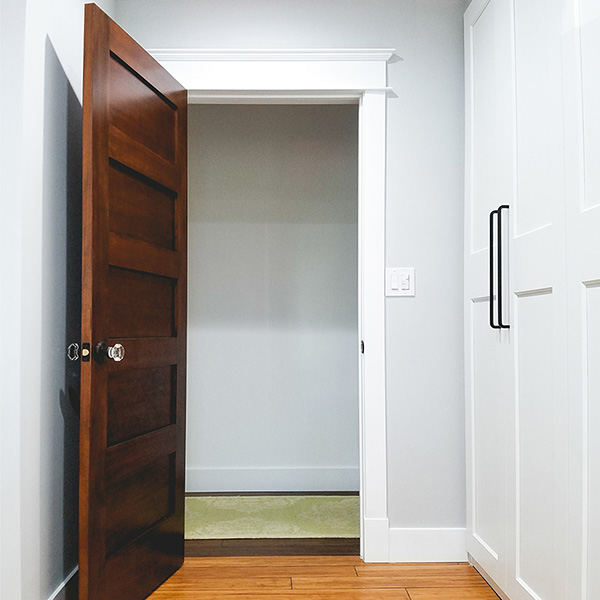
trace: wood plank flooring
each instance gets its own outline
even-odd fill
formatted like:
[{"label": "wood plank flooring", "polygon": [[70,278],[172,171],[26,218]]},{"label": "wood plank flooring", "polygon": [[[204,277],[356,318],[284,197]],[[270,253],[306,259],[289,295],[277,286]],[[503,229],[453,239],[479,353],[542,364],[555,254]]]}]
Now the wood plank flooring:
[{"label": "wood plank flooring", "polygon": [[150,596],[150,600],[282,600],[499,600],[496,595],[474,568],[465,563],[432,563],[368,564],[354,556],[238,556],[234,557],[187,557],[182,568]]}]

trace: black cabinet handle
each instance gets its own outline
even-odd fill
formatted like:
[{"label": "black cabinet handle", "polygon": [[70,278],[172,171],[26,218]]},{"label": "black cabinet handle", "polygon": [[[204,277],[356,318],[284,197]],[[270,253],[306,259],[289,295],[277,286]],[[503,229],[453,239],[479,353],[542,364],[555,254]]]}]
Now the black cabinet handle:
[{"label": "black cabinet handle", "polygon": [[497,209],[498,219],[498,224],[497,228],[498,234],[497,252],[498,258],[498,300],[497,304],[498,310],[498,325],[500,329],[510,329],[510,325],[503,323],[503,315],[502,302],[503,298],[502,293],[503,271],[502,262],[502,211],[510,209],[509,205],[502,205]]},{"label": "black cabinet handle", "polygon": [[501,329],[501,326],[494,321],[495,316],[494,303],[494,215],[498,216],[499,209],[491,211],[489,218],[489,303],[489,317],[490,327],[494,329]]},{"label": "black cabinet handle", "polygon": [[[503,276],[502,234],[502,211],[510,209],[509,205],[501,205],[495,210],[491,211],[489,218],[489,289],[490,301],[489,316],[490,326],[494,329],[510,329],[509,325],[503,322],[503,296],[502,292]],[[494,287],[494,216],[496,216],[497,228],[497,285]],[[496,287],[497,295],[496,308],[494,305],[494,293]],[[497,323],[494,321],[497,315]]]}]

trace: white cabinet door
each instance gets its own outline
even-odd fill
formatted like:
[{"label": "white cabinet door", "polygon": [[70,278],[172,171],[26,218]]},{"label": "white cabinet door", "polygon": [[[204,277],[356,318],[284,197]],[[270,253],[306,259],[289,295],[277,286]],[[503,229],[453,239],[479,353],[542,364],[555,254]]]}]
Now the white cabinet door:
[{"label": "white cabinet door", "polygon": [[568,452],[567,444],[566,335],[564,126],[561,57],[561,0],[514,0],[516,103],[516,193],[510,209],[511,224],[508,248],[510,257],[511,326],[514,337],[515,398],[510,408],[508,503],[509,541],[508,595],[512,600],[566,600]]},{"label": "white cabinet door", "polygon": [[505,204],[511,204],[514,191],[514,74],[512,58],[512,23],[511,0],[474,0],[465,14],[466,52],[466,147],[465,300],[466,354],[468,523],[467,548],[470,555],[502,589],[506,589],[507,577],[507,419],[514,392],[511,330],[492,329],[490,325],[490,301],[496,306],[498,299],[489,291],[490,212]]},{"label": "white cabinet door", "polygon": [[570,489],[571,496],[569,520],[569,598],[596,600],[600,597],[600,2],[596,0],[565,0],[564,42],[565,46],[565,78],[567,181],[567,278],[569,322],[568,340],[569,356],[568,364],[570,423]]}]

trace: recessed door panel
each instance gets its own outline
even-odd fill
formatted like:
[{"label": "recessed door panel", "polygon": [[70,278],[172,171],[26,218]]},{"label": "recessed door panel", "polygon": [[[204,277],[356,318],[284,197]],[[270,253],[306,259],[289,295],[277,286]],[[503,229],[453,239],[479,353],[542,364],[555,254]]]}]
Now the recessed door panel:
[{"label": "recessed door panel", "polygon": [[578,0],[581,31],[581,56],[583,109],[584,143],[585,178],[585,190],[584,207],[588,208],[600,205],[600,171],[597,166],[600,162],[600,12],[600,6],[596,0]]},{"label": "recessed door panel", "polygon": [[111,267],[109,272],[110,318],[110,325],[109,334],[111,338],[150,337],[170,337],[175,334],[174,328],[175,310],[175,281],[171,278],[119,268]]},{"label": "recessed door panel", "polygon": [[514,148],[514,76],[511,59],[511,20],[509,2],[505,0],[490,0],[481,14],[471,26],[471,72],[466,75],[471,78],[471,101],[469,108],[472,127],[466,134],[471,136],[471,177],[467,184],[470,188],[471,220],[471,253],[488,248],[489,240],[487,225],[489,213],[500,205],[508,203],[513,194],[514,168],[513,164]]},{"label": "recessed door panel", "polygon": [[584,487],[587,493],[584,497],[584,518],[588,525],[586,544],[584,555],[586,563],[584,568],[586,591],[585,600],[600,597],[600,571],[597,567],[600,563],[600,493],[600,334],[600,285],[586,287],[586,321],[585,338],[587,354],[583,372],[587,374],[587,386],[584,412],[587,432],[584,464],[587,464]]},{"label": "recessed door panel", "polygon": [[[157,154],[171,162],[175,161],[176,137],[176,108],[169,100],[153,87],[138,73],[111,52],[109,64],[109,96],[110,110],[109,115],[112,125],[119,129],[129,137],[136,140]],[[143,103],[144,111],[138,109]]]},{"label": "recessed door panel", "polygon": [[110,231],[171,250],[175,250],[175,194],[171,191],[134,171],[116,162],[111,160],[109,175],[109,225]]},{"label": "recessed door panel", "polygon": [[126,369],[112,371],[109,375],[108,388],[107,441],[108,447],[115,444],[174,423],[176,415],[177,374],[175,366],[168,365],[156,368]]},{"label": "recessed door panel", "polygon": [[471,390],[471,446],[472,478],[471,487],[472,535],[475,541],[468,550],[501,586],[505,579],[504,565],[506,549],[506,488],[505,484],[507,463],[506,446],[507,407],[511,397],[512,349],[509,336],[504,332],[500,332],[489,327],[489,303],[487,299],[480,299],[471,303],[472,310],[471,333],[472,337],[471,354],[472,373]]},{"label": "recessed door panel", "polygon": [[567,408],[565,400],[563,374],[555,365],[555,348],[558,341],[555,334],[555,296],[551,289],[539,293],[523,294],[516,298],[515,323],[517,330],[516,352],[517,362],[517,390],[515,406],[515,441],[516,445],[515,470],[515,581],[528,598],[542,598],[546,600],[563,600],[566,587],[566,551],[565,547],[567,474],[566,469],[566,432],[565,427]]},{"label": "recessed door panel", "polygon": [[171,481],[174,476],[174,464],[172,456],[164,456],[128,475],[107,484],[106,526],[107,530],[106,550],[109,555],[115,553],[159,521],[169,516],[173,509],[173,498]]},{"label": "recessed door panel", "polygon": [[516,235],[522,235],[552,223],[554,206],[564,198],[564,187],[562,75],[561,68],[560,4],[558,0],[530,0],[515,2],[516,83],[517,129],[517,154],[518,158],[517,181],[519,201],[515,208]]}]

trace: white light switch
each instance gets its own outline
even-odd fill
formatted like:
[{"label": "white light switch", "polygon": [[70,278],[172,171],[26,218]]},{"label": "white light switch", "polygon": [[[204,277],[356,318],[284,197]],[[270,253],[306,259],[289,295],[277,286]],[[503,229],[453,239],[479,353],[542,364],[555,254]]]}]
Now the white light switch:
[{"label": "white light switch", "polygon": [[386,296],[415,296],[415,268],[386,268]]},{"label": "white light switch", "polygon": [[406,273],[401,274],[401,279],[402,283],[401,288],[404,292],[410,290],[410,274]]}]

